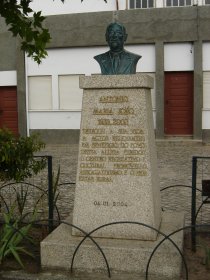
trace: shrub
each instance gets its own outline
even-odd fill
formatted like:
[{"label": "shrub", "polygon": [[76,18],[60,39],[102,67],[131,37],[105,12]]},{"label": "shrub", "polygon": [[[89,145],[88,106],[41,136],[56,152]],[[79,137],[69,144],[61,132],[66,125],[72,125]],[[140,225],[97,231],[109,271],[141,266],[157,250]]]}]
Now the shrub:
[{"label": "shrub", "polygon": [[1,229],[0,230],[0,264],[2,264],[6,257],[12,255],[19,264],[23,267],[25,267],[24,266],[21,260],[21,254],[25,254],[29,256],[33,257],[33,254],[27,250],[23,244],[23,240],[27,240],[33,243],[33,239],[30,237],[29,232],[31,228],[32,224],[33,223],[25,224],[27,225],[22,224],[22,217],[18,218],[14,218],[13,213],[14,208],[13,210],[9,212],[4,214],[4,223]]},{"label": "shrub", "polygon": [[34,174],[36,174],[44,168],[47,162],[44,159],[38,160],[34,157],[34,153],[39,151],[46,145],[42,142],[37,135],[33,135],[29,137],[17,137],[11,133],[8,129],[0,129],[0,181],[6,181],[13,180],[17,182],[23,181],[25,179],[30,177]]}]

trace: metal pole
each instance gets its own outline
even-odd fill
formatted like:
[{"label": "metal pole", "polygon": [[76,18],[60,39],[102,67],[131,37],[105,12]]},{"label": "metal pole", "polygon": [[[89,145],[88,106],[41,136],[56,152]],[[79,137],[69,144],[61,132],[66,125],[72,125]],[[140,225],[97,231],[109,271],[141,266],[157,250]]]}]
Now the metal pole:
[{"label": "metal pole", "polygon": [[52,163],[52,156],[47,156],[48,164],[48,221],[48,226],[49,232],[52,232],[53,228],[53,215],[54,209],[53,186],[53,180]]},{"label": "metal pole", "polygon": [[119,9],[119,5],[118,0],[116,0],[116,8],[117,12]]},{"label": "metal pole", "polygon": [[192,193],[191,210],[191,227],[192,225],[191,232],[191,243],[192,249],[195,253],[196,249],[196,230],[195,225],[196,227],[196,186],[197,168],[197,157],[192,157]]}]

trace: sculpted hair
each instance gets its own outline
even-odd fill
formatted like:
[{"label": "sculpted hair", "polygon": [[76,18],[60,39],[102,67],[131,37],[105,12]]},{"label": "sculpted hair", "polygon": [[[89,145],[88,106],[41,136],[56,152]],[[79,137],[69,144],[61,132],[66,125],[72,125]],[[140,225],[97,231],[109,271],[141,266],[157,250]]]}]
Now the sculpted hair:
[{"label": "sculpted hair", "polygon": [[106,32],[106,39],[108,35],[111,28],[115,25],[119,26],[124,34],[124,36],[128,35],[126,33],[126,29],[122,24],[115,22],[114,23],[110,23],[107,27]]}]

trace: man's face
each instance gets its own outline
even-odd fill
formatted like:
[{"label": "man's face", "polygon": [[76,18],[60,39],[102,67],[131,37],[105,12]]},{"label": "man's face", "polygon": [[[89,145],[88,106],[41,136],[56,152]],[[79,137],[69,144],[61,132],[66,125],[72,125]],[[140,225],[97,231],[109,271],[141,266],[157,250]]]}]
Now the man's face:
[{"label": "man's face", "polygon": [[110,27],[106,38],[107,41],[111,51],[116,52],[122,51],[123,49],[124,43],[126,40],[126,34],[124,34],[122,27],[118,25],[114,24],[114,25]]}]

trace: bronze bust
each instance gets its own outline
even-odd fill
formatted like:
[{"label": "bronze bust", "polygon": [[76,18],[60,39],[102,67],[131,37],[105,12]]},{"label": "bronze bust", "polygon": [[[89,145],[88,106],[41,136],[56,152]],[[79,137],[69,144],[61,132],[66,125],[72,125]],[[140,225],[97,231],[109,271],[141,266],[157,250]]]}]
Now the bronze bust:
[{"label": "bronze bust", "polygon": [[106,32],[106,40],[110,48],[109,51],[96,56],[93,58],[99,63],[101,70],[102,75],[109,75],[130,74],[136,74],[136,67],[137,63],[141,56],[127,51],[124,48],[124,43],[127,38],[126,29],[122,24],[118,23],[112,23],[107,26]]}]

